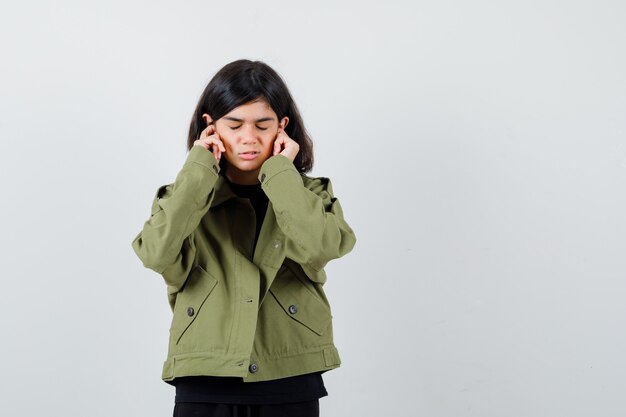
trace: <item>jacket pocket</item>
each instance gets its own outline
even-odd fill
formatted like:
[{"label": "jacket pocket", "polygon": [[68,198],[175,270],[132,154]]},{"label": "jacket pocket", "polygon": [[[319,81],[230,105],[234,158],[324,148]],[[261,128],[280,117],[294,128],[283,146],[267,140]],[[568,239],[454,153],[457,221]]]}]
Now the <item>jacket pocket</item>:
[{"label": "jacket pocket", "polygon": [[195,320],[205,302],[217,284],[219,282],[200,266],[196,265],[190,274],[182,290],[178,294],[176,298],[172,323],[170,330],[170,335],[173,342],[178,344],[182,336]]},{"label": "jacket pocket", "polygon": [[322,336],[328,328],[332,318],[329,307],[324,300],[316,295],[302,282],[292,274],[280,274],[274,281],[269,291],[279,304],[286,315],[309,329],[318,335]]}]

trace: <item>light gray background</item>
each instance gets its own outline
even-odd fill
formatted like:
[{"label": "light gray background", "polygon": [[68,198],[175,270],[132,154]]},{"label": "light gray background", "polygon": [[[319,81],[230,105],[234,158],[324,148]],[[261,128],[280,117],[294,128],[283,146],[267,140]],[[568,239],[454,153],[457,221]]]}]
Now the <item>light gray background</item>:
[{"label": "light gray background", "polygon": [[174,390],[160,380],[170,316],[161,277],[142,266],[129,245],[147,217],[155,188],[174,179],[186,156],[185,137],[192,111],[204,86],[221,66],[241,57],[264,60],[284,75],[316,144],[316,175],[330,176],[359,241],[353,253],[329,265],[327,291],[334,308],[336,340],[344,366],[325,375],[330,396],[320,401],[323,416],[623,416],[626,412],[625,386],[626,206],[626,7],[624,1],[347,1],[343,2],[243,1],[236,2],[160,1],[71,2],[67,1],[4,3],[0,11],[0,115],[2,180],[0,398],[2,416],[170,416]]}]

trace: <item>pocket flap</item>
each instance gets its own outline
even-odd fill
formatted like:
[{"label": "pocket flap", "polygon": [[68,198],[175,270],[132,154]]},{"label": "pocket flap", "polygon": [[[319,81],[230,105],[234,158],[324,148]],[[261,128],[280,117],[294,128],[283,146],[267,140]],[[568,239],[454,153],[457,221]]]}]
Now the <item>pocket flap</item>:
[{"label": "pocket flap", "polygon": [[320,336],[324,334],[331,321],[331,316],[330,309],[325,302],[304,286],[300,280],[290,274],[277,277],[274,281],[269,291],[279,304],[286,314]]},{"label": "pocket flap", "polygon": [[218,281],[200,266],[196,265],[190,274],[183,288],[177,295],[174,310],[174,315],[170,332],[173,339],[178,343],[183,334],[186,330],[193,322],[199,313],[204,303],[217,284]]}]

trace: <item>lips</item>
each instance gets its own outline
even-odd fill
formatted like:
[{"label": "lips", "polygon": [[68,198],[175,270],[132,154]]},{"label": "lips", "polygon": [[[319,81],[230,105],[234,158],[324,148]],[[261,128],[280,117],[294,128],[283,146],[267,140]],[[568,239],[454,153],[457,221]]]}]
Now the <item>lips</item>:
[{"label": "lips", "polygon": [[260,153],[256,151],[249,151],[245,152],[240,152],[239,155],[242,159],[249,160],[255,159]]}]

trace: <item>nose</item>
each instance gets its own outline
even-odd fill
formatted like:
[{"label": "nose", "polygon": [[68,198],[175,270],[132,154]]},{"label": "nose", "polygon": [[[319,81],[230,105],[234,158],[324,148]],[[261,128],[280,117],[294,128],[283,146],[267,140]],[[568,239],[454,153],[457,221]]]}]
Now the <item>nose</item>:
[{"label": "nose", "polygon": [[240,137],[240,141],[244,144],[254,144],[258,142],[258,139],[256,135],[255,126],[245,125],[242,128],[240,132],[241,136]]}]

